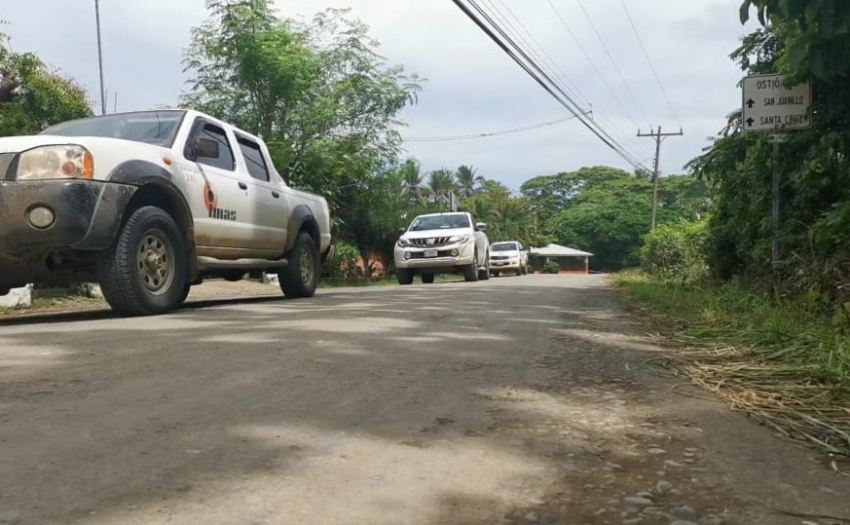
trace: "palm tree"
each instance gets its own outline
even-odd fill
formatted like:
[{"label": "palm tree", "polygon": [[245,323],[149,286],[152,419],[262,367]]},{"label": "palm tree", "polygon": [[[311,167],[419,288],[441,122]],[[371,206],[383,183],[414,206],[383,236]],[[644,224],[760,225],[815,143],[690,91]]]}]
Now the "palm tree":
[{"label": "palm tree", "polygon": [[428,190],[424,185],[424,180],[421,170],[421,165],[413,159],[408,159],[400,168],[402,179],[402,194],[406,201],[412,205],[414,209],[424,201]]},{"label": "palm tree", "polygon": [[460,196],[465,198],[469,198],[480,192],[485,179],[483,177],[474,175],[477,170],[471,166],[461,165],[456,171],[454,176]]},{"label": "palm tree", "polygon": [[429,174],[428,183],[433,199],[434,204],[449,204],[449,195],[456,190],[454,179],[451,171],[444,168],[433,171]]}]

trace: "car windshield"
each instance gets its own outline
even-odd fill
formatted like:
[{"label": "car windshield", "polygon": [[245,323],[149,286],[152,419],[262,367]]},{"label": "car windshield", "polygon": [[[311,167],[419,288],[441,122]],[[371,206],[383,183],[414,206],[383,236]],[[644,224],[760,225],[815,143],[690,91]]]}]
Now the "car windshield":
[{"label": "car windshield", "polygon": [[44,130],[39,134],[46,135],[73,136],[89,136],[122,139],[166,147],[171,147],[184,114],[182,110],[161,110],[118,114],[81,119],[64,122],[50,127]]},{"label": "car windshield", "polygon": [[469,217],[465,214],[446,214],[444,215],[422,216],[415,219],[408,230],[413,231],[420,231],[459,228],[470,228]]},{"label": "car windshield", "polygon": [[493,251],[518,251],[517,243],[512,242],[508,242],[504,243],[495,243],[491,245],[490,250]]}]

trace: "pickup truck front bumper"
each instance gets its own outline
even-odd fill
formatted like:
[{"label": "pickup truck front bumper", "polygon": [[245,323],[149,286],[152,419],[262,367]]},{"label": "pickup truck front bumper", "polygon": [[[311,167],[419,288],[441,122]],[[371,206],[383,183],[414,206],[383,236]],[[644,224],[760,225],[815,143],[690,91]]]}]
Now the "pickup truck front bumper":
[{"label": "pickup truck front bumper", "polygon": [[29,255],[41,254],[46,250],[61,249],[98,250],[107,248],[111,243],[121,223],[124,210],[137,188],[130,185],[99,181],[71,179],[67,180],[24,181],[0,181],[0,260],[27,260]]},{"label": "pickup truck front bumper", "polygon": [[400,247],[396,244],[394,250],[394,261],[396,269],[426,270],[430,272],[455,271],[460,267],[474,263],[475,245],[474,241],[462,244],[449,245],[432,248],[416,247]]}]

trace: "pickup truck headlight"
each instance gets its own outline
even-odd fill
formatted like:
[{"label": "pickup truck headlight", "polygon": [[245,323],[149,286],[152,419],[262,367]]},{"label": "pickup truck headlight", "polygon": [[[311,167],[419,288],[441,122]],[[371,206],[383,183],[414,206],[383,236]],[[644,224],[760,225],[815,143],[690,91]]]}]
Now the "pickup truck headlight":
[{"label": "pickup truck headlight", "polygon": [[91,179],[93,175],[93,158],[91,154],[86,148],[76,145],[51,145],[36,148],[20,153],[16,175],[16,180],[38,180],[76,178]]},{"label": "pickup truck headlight", "polygon": [[400,238],[397,242],[398,247],[403,248],[410,246],[410,242],[408,240]]},{"label": "pickup truck headlight", "polygon": [[456,235],[458,236],[453,236],[449,238],[449,243],[464,243],[468,241],[470,237],[470,235]]}]

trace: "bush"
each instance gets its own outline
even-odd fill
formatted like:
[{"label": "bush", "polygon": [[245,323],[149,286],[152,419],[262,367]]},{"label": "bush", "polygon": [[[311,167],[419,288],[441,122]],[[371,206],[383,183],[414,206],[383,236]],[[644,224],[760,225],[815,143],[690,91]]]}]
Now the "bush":
[{"label": "bush", "polygon": [[553,260],[548,260],[544,266],[542,271],[546,274],[556,274],[560,273],[560,266],[558,262]]},{"label": "bush", "polygon": [[661,226],[644,236],[644,245],[641,250],[641,263],[644,271],[655,278],[663,280],[677,280],[688,283],[700,281],[706,278],[709,273],[709,267],[706,247],[708,236],[707,222],[685,222],[676,224]]},{"label": "bush", "polygon": [[358,265],[362,260],[360,252],[355,246],[347,243],[339,243],[336,248],[336,262],[329,270],[329,276],[332,281],[359,281],[365,278],[363,271]]}]

